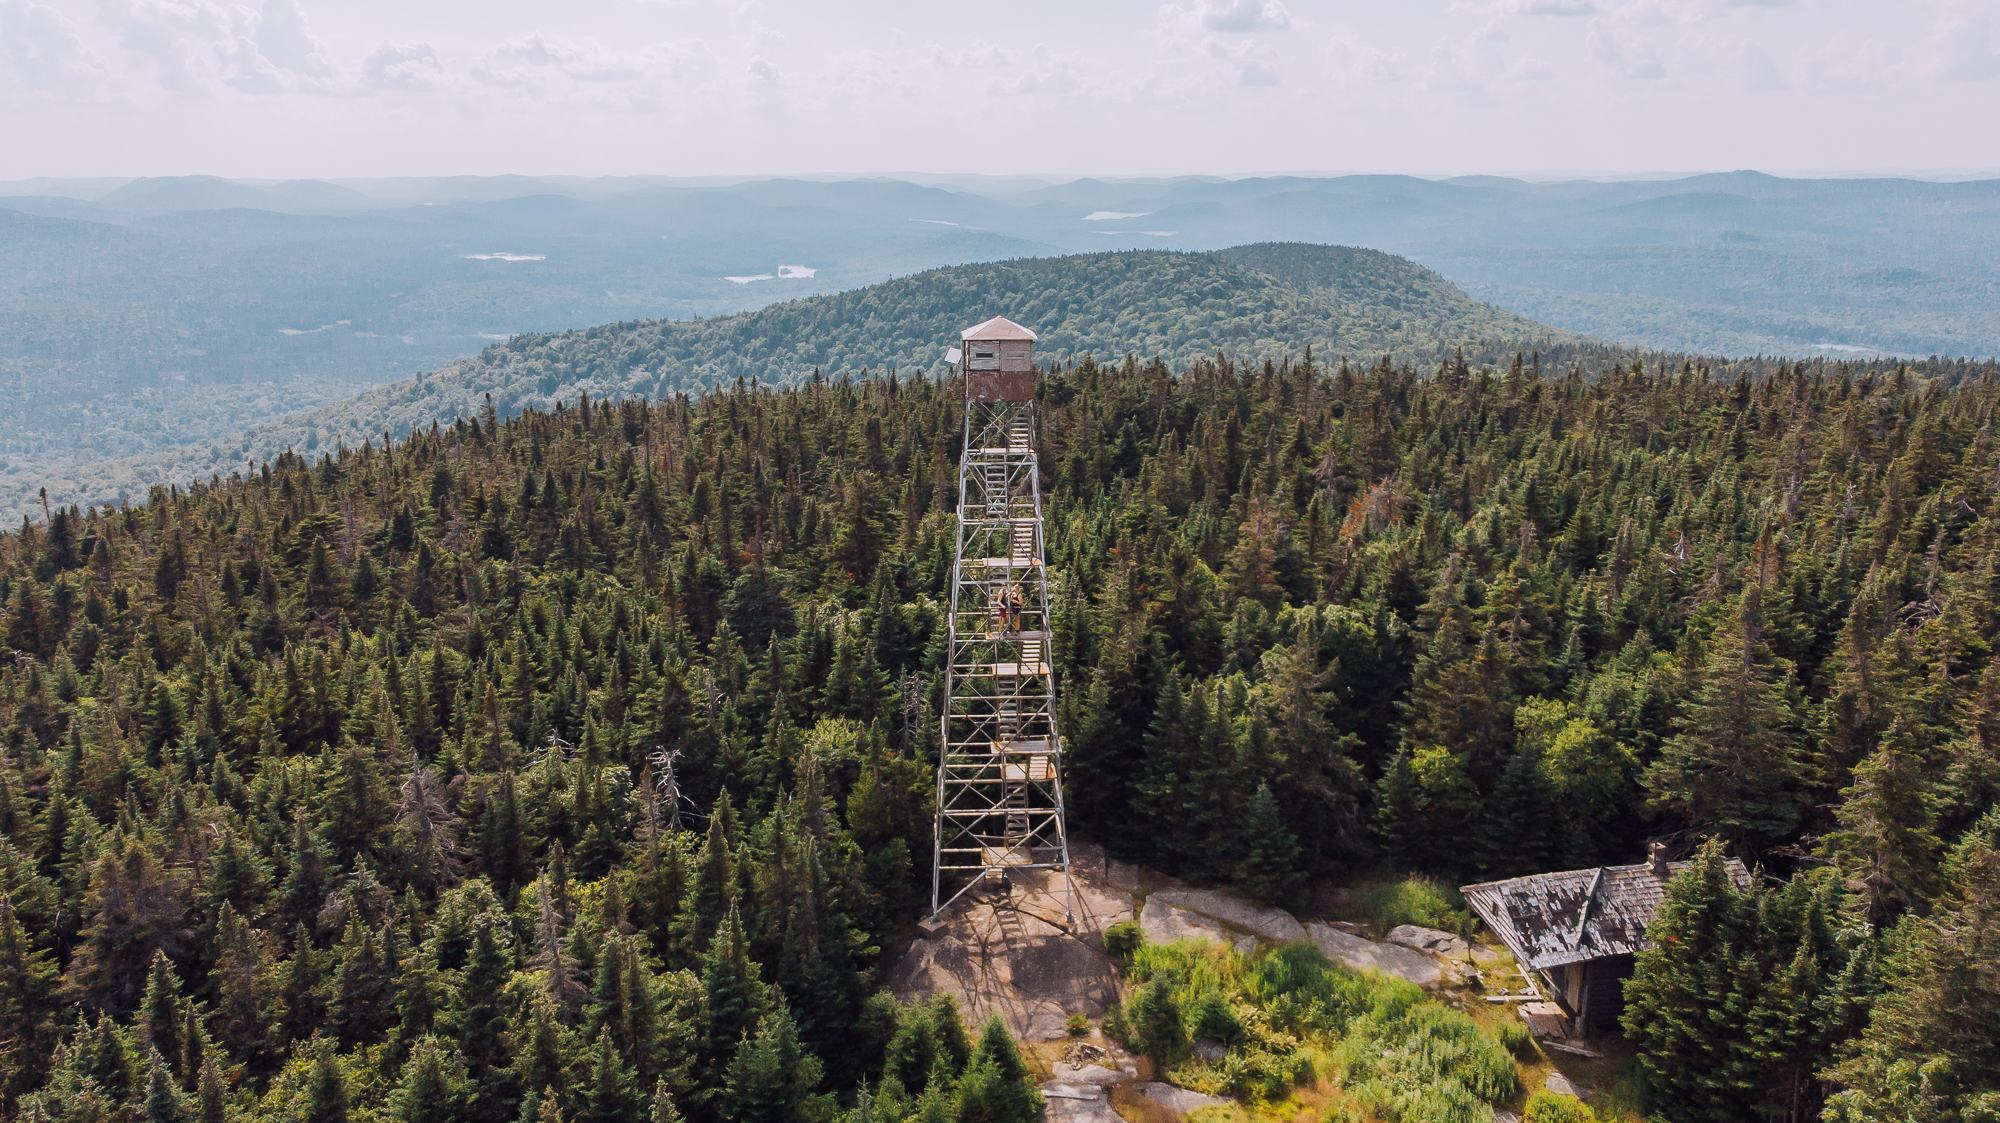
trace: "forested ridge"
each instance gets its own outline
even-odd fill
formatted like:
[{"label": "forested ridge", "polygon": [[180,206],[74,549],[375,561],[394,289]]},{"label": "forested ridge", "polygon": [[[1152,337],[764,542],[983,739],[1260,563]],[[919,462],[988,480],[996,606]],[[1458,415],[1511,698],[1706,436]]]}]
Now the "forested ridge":
[{"label": "forested ridge", "polygon": [[[906,1008],[876,993],[881,949],[915,917],[927,879],[940,639],[964,390],[951,380],[843,378],[477,416],[111,507],[55,509],[0,541],[8,663],[0,669],[0,1088],[7,1110],[33,1119],[651,1119],[1019,1122],[1036,1108],[1014,1045],[997,1025],[969,1041],[949,1008]],[[1309,877],[1377,867],[1470,879],[1633,860],[1650,837],[1699,859],[1672,887],[1627,1008],[1655,1118],[1990,1119],[2000,1078],[2000,810],[1998,630],[2000,376],[1990,366],[1620,365],[1592,379],[1525,354],[1499,366],[1317,363],[1307,349],[1279,362],[1067,363],[1046,370],[1037,394],[1071,827],[1128,858],[1279,902]],[[1768,876],[1739,893],[1720,870],[1724,847]]]},{"label": "forested ridge", "polygon": [[726,386],[739,377],[785,386],[813,376],[920,371],[936,378],[956,331],[1002,307],[1039,327],[1045,357],[1156,355],[1175,367],[1220,350],[1247,362],[1281,358],[1311,345],[1321,354],[1371,357],[1390,351],[1429,362],[1467,346],[1475,356],[1505,340],[1564,347],[1597,369],[1626,353],[1468,299],[1439,275],[1398,256],[1350,247],[1263,242],[1210,253],[1132,251],[1018,259],[927,270],[857,289],[780,302],[753,311],[700,319],[636,319],[567,331],[521,334],[444,367],[224,436],[130,458],[53,468],[0,462],[0,512],[32,513],[44,486],[61,502],[84,503],[141,494],[152,484],[222,474],[296,450],[309,454],[389,433],[399,438],[438,419],[475,416],[489,396],[502,416],[580,398],[659,397]]}]

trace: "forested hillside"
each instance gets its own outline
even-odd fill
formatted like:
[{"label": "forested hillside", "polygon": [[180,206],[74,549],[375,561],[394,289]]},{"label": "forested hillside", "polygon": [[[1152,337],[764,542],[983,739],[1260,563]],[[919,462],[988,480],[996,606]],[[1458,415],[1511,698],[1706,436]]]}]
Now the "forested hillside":
[{"label": "forested hillside", "polygon": [[[27,461],[0,477],[0,511],[27,512],[44,486],[61,502],[99,501],[143,493],[151,484],[221,474],[295,450],[309,454],[394,433],[398,438],[433,419],[476,416],[489,393],[502,416],[579,397],[657,396],[723,385],[739,377],[785,386],[810,376],[917,368],[935,376],[958,329],[1004,307],[1038,325],[1041,353],[1055,358],[1157,356],[1177,366],[1221,348],[1244,359],[1280,358],[1305,346],[1368,363],[1388,352],[1428,363],[1462,346],[1578,344],[1579,338],[1470,300],[1441,277],[1399,257],[1346,247],[1266,244],[1207,254],[1129,252],[1026,259],[933,270],[846,292],[812,297],[705,320],[639,320],[547,335],[521,335],[439,370],[285,417],[242,433],[130,459],[52,469]],[[1597,366],[1613,350],[1585,344]]]},{"label": "forested hillside", "polygon": [[[1016,1122],[1034,1109],[1004,1031],[966,1042],[947,1014],[873,997],[880,948],[915,915],[926,880],[941,626],[963,389],[931,378],[805,381],[476,417],[395,440],[284,455],[243,478],[153,493],[145,505],[67,508],[0,540],[8,662],[0,671],[0,1095],[27,1118],[760,1120]],[[1704,860],[1675,884],[1628,1009],[1656,1119],[1815,1118],[1951,1121],[1989,1118],[2000,1073],[1999,925],[2000,551],[2000,373],[1990,367],[1617,367],[1592,380],[1523,355],[1499,366],[1329,363],[1299,343],[1296,360],[1060,363],[1038,385],[1071,824],[1127,858],[1282,901],[1312,876],[1381,868],[1468,879],[1635,859],[1649,837]],[[491,351],[479,367],[520,384],[653,367],[666,352],[614,350],[627,328]],[[1721,846],[1775,879],[1738,894],[1720,872]]]}]

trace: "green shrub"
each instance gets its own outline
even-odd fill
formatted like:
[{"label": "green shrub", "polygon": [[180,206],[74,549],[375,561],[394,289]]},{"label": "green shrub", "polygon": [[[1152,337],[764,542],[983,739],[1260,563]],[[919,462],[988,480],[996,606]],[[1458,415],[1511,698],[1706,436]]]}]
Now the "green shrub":
[{"label": "green shrub", "polygon": [[1202,1105],[1189,1114],[1187,1123],[1253,1123],[1253,1117],[1240,1105],[1232,1103]]},{"label": "green shrub", "polygon": [[1178,1056],[1185,1048],[1186,1038],[1181,1008],[1174,993],[1173,979],[1166,975],[1157,975],[1141,985],[1128,1005],[1124,1018],[1127,1029],[1127,1043],[1131,1048],[1163,1062]]},{"label": "green shrub", "polygon": [[1247,966],[1241,983],[1245,996],[1264,1013],[1270,1025],[1287,1033],[1340,1032],[1351,1018],[1371,1008],[1376,990],[1385,983],[1372,981],[1327,958],[1316,946],[1302,941],[1282,945]]},{"label": "green shrub", "polygon": [[1072,1036],[1083,1036],[1089,1033],[1090,1024],[1088,1017],[1079,1011],[1068,1015],[1065,1021],[1066,1030]]},{"label": "green shrub", "polygon": [[1107,955],[1121,961],[1128,961],[1145,944],[1143,931],[1137,923],[1125,922],[1111,926],[1103,934],[1103,946]]},{"label": "green shrub", "polygon": [[1424,999],[1416,988],[1384,987],[1379,991],[1375,1009],[1351,1021],[1333,1056],[1337,1081],[1365,1107],[1391,1123],[1480,1123],[1491,1118],[1491,1107],[1513,1094],[1518,1087],[1518,1070],[1505,1049],[1463,1013]]},{"label": "green shrub", "polygon": [[1133,953],[1128,973],[1135,982],[1144,982],[1157,976],[1166,976],[1175,981],[1181,1002],[1188,1003],[1203,990],[1233,991],[1245,970],[1246,961],[1229,947],[1207,940],[1191,940],[1165,944],[1144,944]]},{"label": "green shrub", "polygon": [[1208,1089],[1211,1093],[1241,1098],[1269,1101],[1281,1099],[1290,1086],[1310,1081],[1315,1073],[1311,1055],[1305,1050],[1299,1049],[1280,1054],[1248,1050],[1232,1051],[1213,1067]]},{"label": "green shrub", "polygon": [[956,1123],[1034,1123],[1043,1111],[1043,1097],[1021,1059],[1014,1039],[998,1015],[992,1015],[984,1025],[979,1046],[967,1064],[959,1083]]},{"label": "green shrub", "polygon": [[1539,1058],[1540,1052],[1532,1032],[1525,1026],[1516,1021],[1501,1022],[1496,1029],[1496,1038],[1513,1056],[1525,1062],[1531,1062]]},{"label": "green shrub", "polygon": [[1454,888],[1423,876],[1411,876],[1398,882],[1361,887],[1351,891],[1345,910],[1348,914],[1366,919],[1384,933],[1400,925],[1409,924],[1456,933],[1461,931],[1469,916],[1463,896]]},{"label": "green shrub", "polygon": [[1523,1123],[1597,1123],[1598,1118],[1592,1110],[1574,1097],[1566,1096],[1541,1089],[1529,1098]]},{"label": "green shrub", "polygon": [[1130,1028],[1125,1018],[1122,1005],[1114,1004],[1108,1008],[1100,1024],[1103,1031],[1108,1038],[1129,1048],[1131,1044]]},{"label": "green shrub", "polygon": [[1200,993],[1187,1008],[1187,1021],[1190,1035],[1197,1039],[1205,1039],[1232,1045],[1241,1040],[1243,1033],[1242,1025],[1226,997],[1217,990],[1208,990]]}]

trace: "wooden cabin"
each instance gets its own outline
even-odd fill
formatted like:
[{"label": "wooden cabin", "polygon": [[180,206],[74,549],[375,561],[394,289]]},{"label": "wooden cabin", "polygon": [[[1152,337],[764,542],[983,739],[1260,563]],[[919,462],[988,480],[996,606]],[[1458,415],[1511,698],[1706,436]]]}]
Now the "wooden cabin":
[{"label": "wooden cabin", "polygon": [[962,367],[966,374],[968,402],[1010,401],[1019,402],[1032,401],[1034,390],[1033,344],[1038,338],[1035,332],[1000,315],[961,331]]},{"label": "wooden cabin", "polygon": [[[1470,907],[1500,938],[1524,969],[1540,975],[1546,992],[1564,1008],[1576,1033],[1616,1026],[1623,1011],[1623,982],[1633,971],[1635,953],[1646,946],[1646,930],[1663,898],[1667,880],[1690,863],[1667,861],[1663,844],[1653,843],[1648,863],[1546,873],[1461,887]],[[1726,865],[1738,889],[1748,888],[1751,876],[1740,861],[1732,858]]]}]

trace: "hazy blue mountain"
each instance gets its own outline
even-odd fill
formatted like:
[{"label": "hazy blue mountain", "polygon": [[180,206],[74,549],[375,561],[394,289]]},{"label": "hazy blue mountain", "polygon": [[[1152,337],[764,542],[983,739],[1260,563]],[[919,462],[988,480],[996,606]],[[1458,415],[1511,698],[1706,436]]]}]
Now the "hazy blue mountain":
[{"label": "hazy blue mountain", "polygon": [[1309,346],[1326,363],[1347,357],[1365,364],[1391,353],[1428,366],[1462,348],[1489,359],[1524,347],[1596,366],[1627,354],[1475,301],[1429,269],[1375,250],[1260,243],[1218,252],[1123,251],[981,263],[932,270],[857,289],[785,301],[754,311],[703,319],[638,319],[564,332],[518,336],[419,377],[398,381],[236,432],[116,460],[62,467],[18,462],[0,471],[0,518],[38,509],[37,489],[46,486],[56,501],[90,502],[143,493],[152,484],[226,475],[292,450],[312,453],[443,420],[480,415],[489,400],[503,416],[580,397],[660,396],[749,378],[779,384],[863,373],[944,374],[943,355],[961,327],[1003,312],[1039,331],[1038,357],[1048,361],[1161,357],[1176,367],[1220,352],[1242,362],[1297,357]]},{"label": "hazy blue mountain", "polygon": [[1794,180],[1741,171],[1663,181],[1533,183],[1483,175],[1439,182],[1399,176],[1038,180],[1034,177],[723,178],[511,176],[243,183],[206,176],[0,183],[0,317],[18,330],[0,335],[0,387],[18,407],[0,418],[0,458],[45,466],[171,448],[438,367],[509,335],[639,319],[711,317],[965,262],[1120,249],[1208,250],[1269,240],[1367,246],[1419,261],[1476,296],[1553,326],[1646,347],[1714,354],[2000,355],[2000,181]]}]

